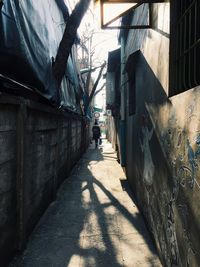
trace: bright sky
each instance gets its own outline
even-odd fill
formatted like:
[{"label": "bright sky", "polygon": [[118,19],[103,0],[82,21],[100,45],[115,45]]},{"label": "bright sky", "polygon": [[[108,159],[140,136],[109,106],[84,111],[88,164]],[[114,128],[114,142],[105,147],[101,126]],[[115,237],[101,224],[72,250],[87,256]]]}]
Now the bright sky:
[{"label": "bright sky", "polygon": [[[84,43],[88,50],[90,50],[93,55],[92,58],[92,62],[93,66],[98,66],[102,64],[106,60],[108,56],[108,51],[116,50],[119,46],[117,37],[118,31],[116,30],[102,30],[100,27],[100,9],[94,7],[93,1],[92,0],[89,8],[82,21],[78,31],[80,38],[88,40]],[[105,89],[99,93],[95,99],[95,105],[101,108],[105,105]],[[65,0],[71,11],[79,0]],[[99,83],[97,90],[106,82],[102,79]],[[98,69],[93,75],[94,81],[98,74]],[[89,45],[89,40],[91,40],[91,48]]]},{"label": "bright sky", "polygon": [[[94,65],[98,64],[98,62],[102,62],[107,59],[107,55],[108,51],[114,50],[118,47],[117,34],[117,30],[101,30],[100,27],[100,12],[99,8],[94,7],[93,1],[91,1],[91,4],[80,25],[78,32],[80,36],[81,37],[85,35],[86,37],[90,37],[92,32],[93,32],[92,39],[92,45],[91,49],[94,53],[93,60]],[[66,1],[68,7],[72,10],[77,2],[79,1],[77,0],[65,0],[65,3]]]},{"label": "bright sky", "polygon": [[[102,30],[100,27],[100,10],[94,8],[93,1],[92,2],[88,11],[85,15],[83,19],[79,29],[79,33],[80,37],[85,35],[93,36],[91,37],[92,42],[91,49],[92,53],[94,53],[92,57],[92,62],[94,66],[98,66],[102,64],[102,62],[107,61],[108,53],[108,51],[110,51],[114,50],[119,47],[118,43],[118,39],[117,37],[118,31],[116,30]],[[100,108],[105,108],[105,88],[100,92],[99,92],[94,101],[95,105],[96,106]],[[97,91],[105,82],[105,80],[101,79],[97,88]],[[97,70],[93,75],[94,80],[95,80],[98,74],[99,70]],[[106,67],[105,70],[106,72]]]}]

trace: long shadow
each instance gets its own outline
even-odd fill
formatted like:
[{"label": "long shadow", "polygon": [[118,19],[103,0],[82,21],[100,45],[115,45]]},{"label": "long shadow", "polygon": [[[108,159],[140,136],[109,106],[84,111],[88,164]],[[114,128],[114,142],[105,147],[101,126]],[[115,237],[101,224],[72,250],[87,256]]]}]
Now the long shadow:
[{"label": "long shadow", "polygon": [[[51,266],[60,267],[65,266],[76,267],[80,266],[93,267],[123,267],[122,261],[119,262],[119,257],[117,249],[112,239],[113,235],[119,238],[121,237],[115,233],[110,234],[109,229],[109,223],[106,216],[105,209],[114,205],[118,212],[122,214],[134,227],[140,234],[148,245],[150,250],[155,254],[155,249],[152,245],[148,236],[141,225],[141,219],[136,212],[134,216],[119,201],[92,173],[88,168],[89,164],[92,160],[99,162],[105,160],[100,149],[98,150],[88,150],[72,172],[70,177],[64,183],[59,191],[58,198],[50,207],[36,228],[30,240],[31,241],[22,257],[11,264],[10,267],[19,267],[23,266],[32,267],[38,266],[44,267]],[[86,236],[84,230],[88,219],[93,213],[96,217],[99,229],[95,229],[92,235]],[[96,187],[110,200],[102,204],[99,199],[94,187]],[[84,201],[84,194],[89,196],[90,201]],[[89,229],[92,225],[88,225]]]},{"label": "long shadow", "polygon": [[[99,204],[101,203],[98,200],[97,195],[94,189],[94,185],[95,183],[110,200],[112,202],[101,205],[102,209],[100,212],[102,216],[98,216],[101,218],[99,219],[103,218],[103,213],[104,215],[103,209],[114,203],[118,210],[137,230],[143,237],[146,243],[149,247],[152,252],[155,253],[155,248],[148,236],[144,234],[144,228],[140,226],[142,220],[145,225],[145,223],[141,215],[139,218],[138,214],[134,216],[120,203],[116,197],[115,198],[111,192],[105,188],[105,187],[100,181],[93,176],[92,181],[88,182],[87,186],[84,187],[84,191],[87,187],[88,188],[91,194],[92,198],[93,201]],[[125,181],[120,181],[122,186],[123,190],[125,190],[135,205],[135,200],[134,195],[129,185],[127,180],[123,180]],[[107,154],[113,154],[113,152],[102,152],[104,153],[99,153],[98,157],[99,161],[100,159],[102,160],[106,159],[107,161]],[[107,232],[102,223],[102,234],[104,231]],[[115,156],[114,156],[110,158],[112,158],[117,160]],[[100,220],[99,221],[101,224]]]},{"label": "long shadow", "polygon": [[[99,208],[98,207],[98,212],[96,212],[96,214],[100,228],[102,236],[102,240],[106,248],[106,251],[109,250],[109,253],[104,253],[100,251],[97,250],[98,258],[98,259],[102,259],[105,257],[107,257],[107,262],[112,263],[112,266],[121,267],[122,265],[117,262],[116,256],[117,252],[116,252],[112,242],[110,238],[109,239],[109,234],[106,220],[104,211],[104,207],[101,204],[98,198],[94,188],[94,184],[96,180],[94,176],[91,181],[90,179],[87,183],[87,186],[82,190],[88,189],[90,193],[91,201],[91,202],[96,204]],[[95,262],[97,263],[96,266],[101,266],[101,263]],[[91,249],[91,256],[93,253],[93,249]],[[86,267],[87,266],[89,266],[87,261]]]},{"label": "long shadow", "polygon": [[[113,195],[103,186],[101,182],[99,182],[95,177],[93,180],[93,184],[94,183],[99,186],[99,187],[111,201],[110,205],[112,205],[112,203],[115,203],[116,206],[119,211],[134,227],[143,237],[146,243],[149,247],[152,252],[155,253],[155,249],[150,240],[148,236],[144,234],[144,230],[143,225],[141,228],[141,223],[142,217],[139,217],[138,214],[135,216],[128,211]],[[107,205],[106,203],[105,208]]]}]

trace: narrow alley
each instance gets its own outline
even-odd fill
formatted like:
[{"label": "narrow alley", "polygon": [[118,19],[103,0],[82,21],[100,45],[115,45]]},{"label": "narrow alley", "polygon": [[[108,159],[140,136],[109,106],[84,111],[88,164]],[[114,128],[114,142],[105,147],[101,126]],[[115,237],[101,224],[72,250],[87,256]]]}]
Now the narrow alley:
[{"label": "narrow alley", "polygon": [[[200,208],[200,10],[200,0],[12,0],[0,0],[0,267],[157,267],[200,267]],[[95,149],[94,140],[99,148]]]},{"label": "narrow alley", "polygon": [[15,258],[9,267],[20,267],[24,266],[29,267],[91,267],[133,267],[137,266],[152,267],[157,267],[161,265],[152,241],[149,234],[142,217],[133,201],[133,197],[126,181],[124,173],[117,161],[116,154],[108,142],[105,139],[102,146],[98,149],[94,149],[94,143],[86,152],[72,171],[70,175],[65,181],[58,192],[57,198],[49,207],[31,235],[26,249],[21,257]]}]

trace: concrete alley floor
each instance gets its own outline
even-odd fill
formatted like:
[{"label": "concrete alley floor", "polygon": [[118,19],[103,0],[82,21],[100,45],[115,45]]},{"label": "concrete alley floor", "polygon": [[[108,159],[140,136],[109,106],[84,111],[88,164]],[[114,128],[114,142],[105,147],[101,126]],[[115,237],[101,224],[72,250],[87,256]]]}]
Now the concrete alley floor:
[{"label": "concrete alley floor", "polygon": [[32,234],[29,241],[27,248],[21,257],[14,260],[9,267],[115,267],[134,267],[139,266],[150,267],[155,267],[162,266],[156,254],[155,249],[145,225],[142,217],[130,196],[124,174],[116,159],[116,155],[113,151],[110,144],[104,141],[101,149],[93,149],[94,145],[85,153],[73,170],[70,176],[63,184],[59,190],[57,200],[51,204]]}]

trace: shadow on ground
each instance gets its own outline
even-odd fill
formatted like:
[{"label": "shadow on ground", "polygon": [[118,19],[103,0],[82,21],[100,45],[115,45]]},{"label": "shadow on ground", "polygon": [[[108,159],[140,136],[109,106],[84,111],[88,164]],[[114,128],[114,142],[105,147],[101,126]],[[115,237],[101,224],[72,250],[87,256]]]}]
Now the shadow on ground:
[{"label": "shadow on ground", "polygon": [[127,183],[124,179],[120,182],[123,172],[120,171],[115,154],[109,149],[105,151],[101,149],[89,149],[75,167],[70,176],[63,184],[59,190],[57,200],[51,204],[49,208],[40,221],[30,238],[30,242],[22,256],[17,258],[11,263],[10,267],[20,267],[24,266],[31,267],[44,267],[48,266],[59,267],[126,267],[132,267],[137,266],[144,262],[142,258],[146,257],[146,265],[141,266],[161,266],[156,256],[156,252],[145,226],[142,218],[133,202],[125,191],[130,190]]}]

